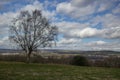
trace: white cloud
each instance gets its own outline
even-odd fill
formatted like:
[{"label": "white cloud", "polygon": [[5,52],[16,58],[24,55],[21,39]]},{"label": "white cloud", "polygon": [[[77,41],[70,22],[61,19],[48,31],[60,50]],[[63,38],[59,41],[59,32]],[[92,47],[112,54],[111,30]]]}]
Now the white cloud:
[{"label": "white cloud", "polygon": [[59,27],[59,31],[61,35],[62,34],[65,36],[63,37],[70,38],[87,38],[92,37],[107,38],[111,39],[115,38],[118,39],[116,38],[120,38],[120,27],[119,26],[113,27],[109,26],[111,27],[103,27],[105,28],[98,30],[100,29],[94,28],[89,27],[92,25],[89,23],[84,23],[72,22],[68,22],[64,21],[62,22],[54,23]]},{"label": "white cloud", "polygon": [[90,25],[91,27],[90,23],[86,23],[72,22],[68,22],[65,21],[61,22],[55,23],[59,28],[59,32],[65,36],[63,37],[70,38],[84,38],[93,37],[97,37],[97,36],[101,37],[104,31],[103,30],[99,30],[95,28],[91,28]]},{"label": "white cloud", "polygon": [[102,23],[102,27],[103,27],[100,33],[101,33],[101,36],[105,38],[120,38],[120,26],[119,19],[120,17],[116,15],[112,14],[105,14],[107,15],[99,16],[98,16],[91,20],[92,21],[92,25],[95,25],[99,23]]},{"label": "white cloud", "polygon": [[106,0],[100,0],[102,1],[97,1],[97,5],[99,5],[98,12],[102,12],[103,11],[108,10],[114,6],[114,3],[118,0],[114,1],[116,0],[108,0],[110,1]]},{"label": "white cloud", "polygon": [[89,27],[91,25],[88,23],[83,23],[85,24],[77,22],[72,22],[62,21],[64,22],[59,22],[55,23],[59,28],[59,32],[65,36],[63,37],[70,38],[79,38],[82,36],[78,33],[81,33],[79,32],[85,28]]},{"label": "white cloud", "polygon": [[9,37],[5,37],[0,40],[0,44],[2,44],[9,39],[7,38]]},{"label": "white cloud", "polygon": [[9,27],[13,18],[17,16],[18,13],[17,12],[13,13],[15,12],[9,12],[1,14],[0,15],[0,34],[1,36],[5,36],[9,34],[8,33]]},{"label": "white cloud", "polygon": [[80,32],[79,34],[81,38],[89,37],[93,37],[99,34],[99,30],[95,29],[97,28],[93,28],[87,27],[89,28],[86,28],[81,31]]},{"label": "white cloud", "polygon": [[37,1],[36,0],[33,4],[29,4],[25,6],[24,6],[20,9],[14,12],[10,11],[12,12],[8,12],[0,14],[0,28],[8,28],[9,24],[10,25],[13,18],[17,17],[17,15],[18,15],[20,11],[27,10],[32,11],[36,9],[42,10],[43,15],[48,18],[50,18],[48,19],[54,18],[55,14],[54,10],[53,12],[48,11],[43,9],[42,5],[43,4]]},{"label": "white cloud", "polygon": [[105,29],[102,31],[103,35],[104,38],[115,39],[120,39],[120,26],[116,27],[110,28]]},{"label": "white cloud", "polygon": [[59,4],[58,3],[56,10],[58,13],[59,13],[72,14],[72,13],[75,9],[75,7],[73,7],[71,3],[64,2]]},{"label": "white cloud", "polygon": [[29,10],[30,12],[36,9],[41,10],[43,15],[44,16],[51,20],[52,18],[53,20],[55,15],[56,15],[55,11],[49,11],[44,9],[43,4],[44,3],[40,3],[40,2],[36,0],[36,1],[33,2],[33,4],[29,4],[23,7],[22,7],[20,11]]},{"label": "white cloud", "polygon": [[60,29],[61,32],[64,31],[71,29],[71,30],[74,29],[82,29],[87,27],[91,24],[87,23],[83,24],[78,22],[71,22],[64,21],[55,23]]},{"label": "white cloud", "polygon": [[17,16],[18,13],[16,12],[9,12],[1,14],[0,15],[0,25],[4,25],[5,24],[9,25],[12,19]]},{"label": "white cloud", "polygon": [[57,47],[66,49],[70,48],[75,49],[75,47],[79,46],[80,43],[81,45],[81,39],[73,38],[68,39],[66,38],[62,38],[58,43]]},{"label": "white cloud", "polygon": [[120,25],[119,21],[119,17],[115,15],[111,14],[106,14],[106,15],[102,17],[101,16],[104,27],[116,27]]},{"label": "white cloud", "polygon": [[8,37],[6,36],[1,39],[0,40],[0,48],[9,48],[10,47]]},{"label": "white cloud", "polygon": [[120,46],[119,42],[115,41],[116,42],[107,42],[100,40],[98,41],[93,41],[85,44],[85,46],[89,48],[90,46],[91,49],[89,50],[111,50],[120,51]]},{"label": "white cloud", "polygon": [[[80,4],[84,3],[85,4],[89,4],[89,0],[88,3],[83,0],[73,0],[69,2],[63,2],[58,4],[56,8],[56,10],[58,13],[62,13],[70,16],[74,18],[79,18],[79,17],[91,14],[95,11],[95,6],[88,5],[81,7],[77,5],[79,4],[80,6]],[[82,6],[83,5],[81,5],[81,6]]]},{"label": "white cloud", "polygon": [[33,4],[29,4],[25,6],[22,8],[20,9],[23,10],[27,10],[32,11],[36,9],[42,10],[43,8],[43,4],[36,0]]},{"label": "white cloud", "polygon": [[[0,27],[5,27],[6,26],[6,28],[9,24],[10,25],[12,19],[18,15],[20,11],[27,10],[32,11],[36,9],[41,9],[42,11],[43,8],[41,3],[37,1],[36,0],[33,4],[29,4],[25,6],[24,6],[20,9],[14,12],[10,11],[12,12],[8,12],[0,14]],[[54,16],[52,15],[55,13],[53,13],[50,15],[50,12],[48,11],[47,10],[45,16]],[[45,14],[45,11],[43,11],[44,12]],[[5,26],[4,26],[4,25],[5,25]]]},{"label": "white cloud", "polygon": [[107,44],[107,42],[100,40],[98,41],[93,41],[86,44],[88,46],[99,46]]},{"label": "white cloud", "polygon": [[79,19],[83,16],[91,15],[91,14],[95,13],[100,12],[111,9],[114,5],[113,3],[116,1],[111,0],[107,1],[109,0],[100,0],[102,1],[96,0],[72,0],[68,2],[63,2],[58,4],[56,8],[56,11],[59,13],[61,13],[69,16],[73,18]]},{"label": "white cloud", "polygon": [[85,27],[87,28],[73,30],[69,31],[69,33],[70,31],[69,36],[71,36],[79,38],[86,38],[98,36],[100,33],[100,31],[95,28]]},{"label": "white cloud", "polygon": [[77,39],[73,38],[69,39],[64,38],[57,43],[62,44],[74,44],[82,41],[80,40],[82,39]]}]

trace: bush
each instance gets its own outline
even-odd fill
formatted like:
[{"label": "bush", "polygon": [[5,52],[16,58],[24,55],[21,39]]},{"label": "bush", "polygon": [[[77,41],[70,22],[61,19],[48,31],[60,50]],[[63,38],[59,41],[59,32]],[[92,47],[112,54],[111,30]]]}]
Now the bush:
[{"label": "bush", "polygon": [[34,63],[45,63],[45,58],[41,57],[43,56],[37,55],[35,55],[31,57],[31,62]]},{"label": "bush", "polygon": [[12,61],[21,62],[25,62],[26,58],[24,56],[20,55],[0,55],[0,61]]},{"label": "bush", "polygon": [[104,59],[104,66],[107,67],[119,67],[120,69],[120,58],[116,56],[109,56],[109,57]]},{"label": "bush", "polygon": [[89,62],[88,61],[85,57],[81,56],[74,56],[72,59],[71,63],[72,65],[83,66],[89,66]]},{"label": "bush", "polygon": [[[70,64],[71,58],[72,57],[65,57],[63,56],[58,58],[57,56],[48,56],[47,58],[40,56],[42,55],[33,54],[31,57],[31,58],[30,62],[33,63],[41,63],[45,64],[49,63],[54,64]],[[22,62],[26,62],[26,56],[24,55],[19,55],[15,54],[17,55],[0,55],[0,61],[11,61]]]},{"label": "bush", "polygon": [[114,56],[110,56],[108,57],[107,57],[101,60],[96,60],[94,61],[93,66],[102,67],[115,67],[120,68],[120,57]]}]

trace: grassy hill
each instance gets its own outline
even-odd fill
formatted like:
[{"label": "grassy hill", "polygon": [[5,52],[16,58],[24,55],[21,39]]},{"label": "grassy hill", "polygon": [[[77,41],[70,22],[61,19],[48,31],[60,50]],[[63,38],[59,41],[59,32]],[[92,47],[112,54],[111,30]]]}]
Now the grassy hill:
[{"label": "grassy hill", "polygon": [[0,62],[0,80],[120,80],[120,69],[118,68],[108,68],[92,67],[83,67],[75,66],[63,65],[47,64],[29,64],[14,62]]}]

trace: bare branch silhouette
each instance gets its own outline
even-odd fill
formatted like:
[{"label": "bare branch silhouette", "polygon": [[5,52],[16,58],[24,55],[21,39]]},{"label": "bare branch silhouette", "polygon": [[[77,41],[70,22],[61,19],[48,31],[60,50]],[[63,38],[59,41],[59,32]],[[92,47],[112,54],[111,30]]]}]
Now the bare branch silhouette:
[{"label": "bare branch silhouette", "polygon": [[30,62],[30,57],[33,51],[38,49],[38,47],[42,48],[44,47],[51,46],[53,44],[53,40],[54,41],[56,45],[57,36],[58,32],[58,28],[55,26],[51,26],[50,23],[47,18],[43,17],[41,11],[39,10],[33,10],[35,11],[31,11],[33,12],[31,13],[27,11],[22,11],[18,17],[13,19],[12,23],[13,23],[11,27],[10,25],[10,40],[11,40],[17,44],[21,49],[27,53],[27,62]]}]

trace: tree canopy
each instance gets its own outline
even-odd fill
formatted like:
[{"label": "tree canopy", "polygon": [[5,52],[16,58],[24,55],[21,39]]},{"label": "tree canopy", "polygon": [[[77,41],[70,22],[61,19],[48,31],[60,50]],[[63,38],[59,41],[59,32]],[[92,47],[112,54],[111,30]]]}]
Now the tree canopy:
[{"label": "tree canopy", "polygon": [[49,46],[52,46],[53,42],[56,43],[58,31],[58,28],[56,26],[52,26],[47,18],[43,16],[40,10],[35,10],[31,12],[27,11],[21,11],[19,15],[15,18],[14,18],[12,22],[12,26],[10,26],[10,36],[9,36],[11,41],[12,41],[24,51],[28,54],[27,55],[28,61],[29,61],[31,53],[35,50],[38,50],[36,49],[45,47]]}]

